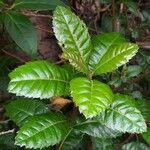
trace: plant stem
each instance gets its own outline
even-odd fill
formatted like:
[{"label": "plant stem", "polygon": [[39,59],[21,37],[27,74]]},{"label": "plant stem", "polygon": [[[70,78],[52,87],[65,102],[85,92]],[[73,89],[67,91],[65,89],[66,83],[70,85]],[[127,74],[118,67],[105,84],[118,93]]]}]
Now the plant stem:
[{"label": "plant stem", "polygon": [[88,79],[91,80],[92,80],[93,73],[91,72],[89,72],[87,76]]},{"label": "plant stem", "polygon": [[0,136],[6,134],[10,133],[14,133],[15,129],[11,129],[11,130],[0,132]]},{"label": "plant stem", "polygon": [[0,50],[5,53],[5,54],[14,58],[18,60],[23,63],[27,62],[26,61],[19,57],[3,49]]}]

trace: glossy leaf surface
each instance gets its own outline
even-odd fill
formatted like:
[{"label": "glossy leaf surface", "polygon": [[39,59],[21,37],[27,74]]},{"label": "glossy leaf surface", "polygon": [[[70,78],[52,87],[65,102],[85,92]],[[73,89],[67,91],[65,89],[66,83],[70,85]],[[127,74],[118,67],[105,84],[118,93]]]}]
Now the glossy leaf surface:
[{"label": "glossy leaf surface", "polygon": [[88,33],[88,30],[84,23],[80,20],[78,16],[77,16],[68,9],[60,6],[58,7],[57,7],[54,13],[53,23],[53,27],[55,35],[58,41],[60,46],[62,47],[64,54],[63,52],[63,57],[69,61],[76,69],[82,72],[87,73],[88,71],[88,63],[90,55],[91,49],[91,44],[90,37]]},{"label": "glossy leaf surface", "polygon": [[17,9],[19,8],[20,9],[24,8],[34,10],[51,10],[56,9],[54,8],[58,5],[62,5],[63,3],[59,0],[15,0],[15,2],[13,4],[12,8]]},{"label": "glossy leaf surface", "polygon": [[112,103],[113,95],[113,94],[110,88],[105,84],[95,80],[89,80],[86,78],[76,78],[71,81],[70,89],[71,87],[71,94],[73,98],[73,100],[78,107],[80,112],[83,113],[86,118],[91,118],[95,116],[100,114],[103,111]]},{"label": "glossy leaf surface", "polygon": [[120,135],[120,132],[116,130],[114,130],[106,126],[101,123],[100,122],[98,119],[93,119],[95,120],[86,120],[82,122],[78,123],[75,125],[75,129],[76,129],[93,137],[106,138],[116,137]]},{"label": "glossy leaf surface", "polygon": [[67,133],[69,129],[67,122],[64,117],[60,114],[52,112],[49,113],[40,115],[38,115],[33,117],[29,119],[29,120],[25,125],[20,128],[16,137],[16,141],[15,143],[20,146],[24,146],[27,148],[32,148],[36,149],[38,148],[42,149],[42,148],[57,144],[58,143],[64,138]]},{"label": "glossy leaf surface", "polygon": [[145,132],[147,129],[145,121],[140,111],[136,108],[134,100],[130,96],[120,95],[119,94],[115,96],[113,101],[114,101],[111,107],[107,109],[105,113],[103,113],[103,115],[99,117],[102,122],[103,123],[108,127],[112,129],[120,131],[120,132],[139,133]]},{"label": "glossy leaf surface", "polygon": [[83,137],[83,133],[73,128],[71,128],[68,133],[64,138],[61,143],[59,149],[64,150],[68,150],[75,149],[78,144],[79,144]]},{"label": "glossy leaf surface", "polygon": [[95,65],[94,73],[97,74],[105,73],[110,72],[116,69],[122,65],[126,63],[136,54],[138,50],[138,46],[136,44],[126,43],[122,43],[117,45],[112,45],[112,46],[108,48],[107,52],[104,54],[99,63],[100,64]]},{"label": "glossy leaf surface", "polygon": [[150,150],[150,147],[143,143],[136,141],[138,142],[134,141],[136,142],[132,142],[125,144],[122,148],[122,150]]},{"label": "glossy leaf surface", "polygon": [[6,108],[7,117],[8,115],[18,126],[22,126],[27,121],[28,117],[48,112],[48,110],[46,106],[45,107],[44,103],[38,101],[25,99],[21,99],[13,101],[11,103],[7,104],[5,108]]},{"label": "glossy leaf surface", "polygon": [[43,98],[49,98],[53,96],[57,96],[68,95],[69,93],[69,81],[71,80],[71,76],[69,72],[61,67],[50,64],[45,61],[34,61],[36,62],[31,62],[26,64],[19,67],[9,74],[11,80],[8,88],[9,92],[14,93],[19,96],[23,96],[28,97],[45,99]]},{"label": "glossy leaf surface", "polygon": [[92,52],[92,54],[90,60],[90,67],[94,74],[100,74],[110,72],[116,69],[120,66],[124,64],[130,60],[136,53],[138,49],[138,46],[135,44],[125,42],[127,41],[118,33],[107,33],[99,35],[93,37],[92,40],[92,42],[94,49]]},{"label": "glossy leaf surface", "polygon": [[100,61],[103,55],[106,53],[107,49],[113,45],[117,45],[117,44],[126,42],[125,38],[119,33],[111,32],[113,33],[105,33],[98,35],[92,37],[93,50],[92,53],[90,60],[90,63],[91,67],[96,68],[96,65],[101,63],[100,62]]},{"label": "glossy leaf surface", "polygon": [[77,118],[76,122],[78,122],[74,125],[72,127],[68,133],[62,141],[59,148],[63,150],[66,150],[75,149],[76,145],[80,143],[82,139],[84,134],[86,134],[90,136],[95,137],[106,139],[107,138],[116,137],[121,135],[121,133],[116,130],[116,131],[109,128],[104,125],[103,125],[99,122],[100,121],[95,119],[93,120],[87,120],[84,118],[83,118],[79,121]]},{"label": "glossy leaf surface", "polygon": [[37,37],[36,32],[31,22],[24,16],[19,13],[10,11],[12,12],[6,13],[5,18],[5,26],[7,31],[11,37],[15,42],[22,50],[28,54],[33,56],[36,55],[37,51]]}]

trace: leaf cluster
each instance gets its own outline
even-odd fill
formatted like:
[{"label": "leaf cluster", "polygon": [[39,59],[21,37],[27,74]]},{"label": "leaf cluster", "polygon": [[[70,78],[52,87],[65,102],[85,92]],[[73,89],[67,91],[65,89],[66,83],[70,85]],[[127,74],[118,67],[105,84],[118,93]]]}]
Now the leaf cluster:
[{"label": "leaf cluster", "polygon": [[[138,49],[137,44],[130,43],[121,35],[115,32],[102,34],[91,37],[85,24],[73,13],[67,8],[60,6],[58,6],[54,12],[53,19],[53,27],[55,35],[63,52],[63,57],[70,62],[70,65],[58,66],[49,63],[45,61],[34,61],[18,67],[9,74],[10,80],[8,88],[8,91],[17,95],[26,97],[30,99],[18,99],[6,105],[6,114],[19,126],[19,130],[15,139],[15,144],[27,148],[40,149],[56,145],[61,149],[67,150],[77,148],[79,143],[82,145],[83,139],[89,137],[94,144],[95,149],[110,149],[113,147],[111,143],[113,143],[112,139],[120,136],[125,133],[134,134],[139,134],[148,141],[149,130],[145,122],[149,117],[149,113],[148,108],[142,109],[142,105],[138,101],[127,95],[119,94],[114,93],[109,85],[95,79],[95,76],[100,76],[113,71],[125,64],[137,53]],[[72,119],[68,118],[62,113],[58,112],[54,112],[52,108],[40,101],[31,99],[30,98],[48,99],[54,96],[58,96],[69,97],[70,100],[79,111]],[[27,7],[31,9],[36,7],[24,2],[24,4],[12,4],[13,8]],[[140,143],[130,143],[122,147],[125,149],[129,149],[132,145],[142,147],[147,147],[147,145]],[[131,68],[128,68],[128,72],[130,77],[135,75]],[[46,6],[38,8],[46,9]],[[61,104],[62,99],[59,99]]]}]

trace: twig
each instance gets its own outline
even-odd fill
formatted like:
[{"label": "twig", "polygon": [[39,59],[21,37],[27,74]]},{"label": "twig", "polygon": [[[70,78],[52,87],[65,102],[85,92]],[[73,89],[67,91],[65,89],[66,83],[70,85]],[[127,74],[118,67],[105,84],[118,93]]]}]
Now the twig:
[{"label": "twig", "polygon": [[9,118],[8,120],[0,121],[0,124],[7,124],[10,120]]},{"label": "twig", "polygon": [[55,34],[50,30],[49,30],[39,27],[36,26],[35,28],[48,33]]},{"label": "twig", "polygon": [[111,5],[110,3],[108,6],[107,4],[107,6],[103,8],[99,8],[99,12],[104,12],[108,10]]},{"label": "twig", "polygon": [[150,49],[150,42],[141,42],[137,41],[136,43],[142,48],[146,49]]},{"label": "twig", "polygon": [[5,134],[14,133],[15,131],[15,129],[11,129],[11,130],[0,132],[0,136]]},{"label": "twig", "polygon": [[65,62],[65,60],[61,60],[56,62],[53,64],[57,65],[61,64]]},{"label": "twig", "polygon": [[88,29],[96,33],[99,32],[97,30],[90,27],[88,27]]},{"label": "twig", "polygon": [[123,145],[129,142],[134,136],[134,134],[130,134],[120,145],[119,143],[119,147],[118,150],[121,150]]},{"label": "twig", "polygon": [[27,62],[26,61],[19,57],[3,49],[0,50],[5,53],[5,54],[14,58],[18,60],[23,63]]},{"label": "twig", "polygon": [[39,14],[35,12],[28,12],[22,11],[22,13],[24,16],[31,17],[39,17],[52,19],[53,18],[49,15]]},{"label": "twig", "polygon": [[124,5],[122,2],[120,5],[120,13],[123,13]]}]

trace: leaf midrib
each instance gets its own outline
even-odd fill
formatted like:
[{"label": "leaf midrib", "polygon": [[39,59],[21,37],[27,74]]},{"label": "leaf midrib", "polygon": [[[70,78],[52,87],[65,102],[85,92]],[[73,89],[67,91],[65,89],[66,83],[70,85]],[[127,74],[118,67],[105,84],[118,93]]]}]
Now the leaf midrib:
[{"label": "leaf midrib", "polygon": [[18,25],[15,20],[16,19],[12,19],[14,18],[8,13],[7,14],[11,19],[14,23],[16,27],[20,32],[21,34],[22,32],[22,34],[24,38],[23,38],[28,44],[30,48],[31,50],[32,48],[32,47],[29,43],[29,41],[25,38],[24,34],[20,29]]},{"label": "leaf midrib", "polygon": [[26,111],[18,107],[13,106],[12,108],[13,108],[22,112],[28,115],[33,116],[34,114],[35,113],[31,113],[28,111]]},{"label": "leaf midrib", "polygon": [[[95,72],[100,68],[109,62],[113,61],[113,60],[117,58],[115,57],[121,57],[119,56],[127,52],[131,51],[131,47],[130,49],[124,51],[115,56],[110,59],[106,59],[108,60],[103,63],[97,66],[94,71]],[[100,62],[103,58],[107,52],[103,55],[103,56],[99,62],[100,64]]]},{"label": "leaf midrib", "polygon": [[[112,46],[117,39],[119,39],[120,36],[118,34],[113,40],[108,43],[104,53],[103,52],[103,56],[99,59],[97,64],[99,64],[102,58],[105,54],[109,48],[110,47]],[[100,40],[98,39],[99,42],[105,45],[105,43],[104,43]],[[96,64],[95,63],[95,65],[96,65]]]},{"label": "leaf midrib", "polygon": [[[59,121],[52,124],[49,124],[51,125],[44,128],[38,132],[37,132],[31,136],[28,137],[23,140],[19,140],[21,141],[16,143],[16,144],[23,143],[21,142],[26,141],[31,138],[38,134],[42,133],[43,131],[57,124],[59,124],[67,121],[63,120],[61,121]],[[50,122],[49,121],[49,123],[50,123]],[[22,134],[22,133],[21,132],[21,134]]]},{"label": "leaf midrib", "polygon": [[59,147],[59,150],[61,150],[62,147],[67,138],[70,134],[74,128],[72,127],[66,135],[62,141]]},{"label": "leaf midrib", "polygon": [[[137,124],[134,123],[136,123],[134,120],[134,122],[127,117],[127,116],[122,114],[118,111],[112,108],[108,108],[108,110],[113,111],[124,117],[130,122],[131,122],[132,125],[137,125],[135,126],[142,127]],[[122,131],[124,131],[123,129]]]},{"label": "leaf midrib", "polygon": [[84,61],[84,59],[81,52],[80,53],[80,48],[78,46],[76,39],[74,39],[74,37],[70,29],[70,26],[69,26],[67,21],[65,17],[65,15],[61,9],[60,10],[62,14],[62,18],[63,17],[67,27],[72,39],[75,44],[75,46],[79,53],[81,59],[87,71],[88,69],[85,64]]},{"label": "leaf midrib", "polygon": [[70,134],[73,129],[76,129],[76,127],[86,124],[95,123],[99,122],[97,121],[91,121],[87,122],[84,122],[74,125],[69,131],[61,143],[59,148],[61,149],[65,141]]},{"label": "leaf midrib", "polygon": [[13,79],[9,82],[11,83],[15,82],[28,81],[36,81],[41,80],[46,81],[50,81],[63,82],[69,84],[69,81],[62,80],[56,79],[49,79],[41,78],[37,78],[35,79],[27,79],[15,80]]}]

